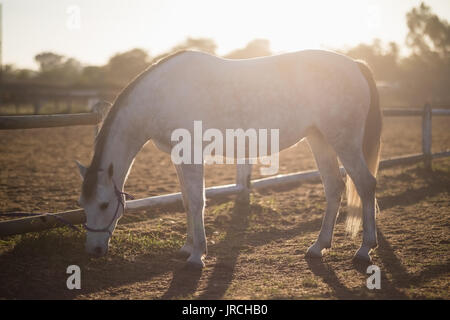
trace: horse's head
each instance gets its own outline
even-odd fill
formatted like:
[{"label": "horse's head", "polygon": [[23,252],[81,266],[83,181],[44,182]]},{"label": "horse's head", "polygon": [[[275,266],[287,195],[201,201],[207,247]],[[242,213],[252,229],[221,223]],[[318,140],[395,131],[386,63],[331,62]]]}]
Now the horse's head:
[{"label": "horse's head", "polygon": [[107,168],[103,168],[93,171],[77,162],[80,173],[83,180],[82,191],[79,201],[80,206],[84,209],[86,216],[86,220],[85,229],[87,230],[86,237],[86,249],[87,253],[92,254],[98,257],[105,255],[107,253],[110,239],[119,219],[123,215],[125,203],[124,193],[119,190],[113,179],[113,174],[114,168],[112,163]]}]

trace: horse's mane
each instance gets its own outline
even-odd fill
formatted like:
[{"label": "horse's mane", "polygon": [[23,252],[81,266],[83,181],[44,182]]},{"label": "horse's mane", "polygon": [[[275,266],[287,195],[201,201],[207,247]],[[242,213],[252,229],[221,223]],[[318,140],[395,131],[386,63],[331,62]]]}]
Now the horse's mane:
[{"label": "horse's mane", "polygon": [[112,125],[118,113],[122,106],[126,105],[125,102],[131,92],[144,76],[156,68],[174,57],[186,52],[186,50],[182,50],[174,53],[175,54],[168,55],[162,58],[148,67],[131,81],[118,95],[104,120],[101,128],[95,140],[94,154],[90,165],[85,174],[82,186],[82,194],[87,198],[91,197],[94,193],[95,188],[97,184],[97,175],[101,161],[101,157],[103,153]]}]

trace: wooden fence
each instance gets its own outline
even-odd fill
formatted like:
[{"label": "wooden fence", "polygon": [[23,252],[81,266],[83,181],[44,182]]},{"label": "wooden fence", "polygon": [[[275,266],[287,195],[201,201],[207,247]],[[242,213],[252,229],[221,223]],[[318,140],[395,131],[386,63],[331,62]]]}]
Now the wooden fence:
[{"label": "wooden fence", "polygon": [[[426,168],[431,169],[431,160],[450,156],[450,150],[437,153],[431,153],[432,129],[432,116],[450,116],[450,109],[432,109],[428,103],[423,109],[408,109],[404,108],[384,109],[383,113],[385,117],[406,116],[422,116],[422,153],[403,156],[380,161],[380,170],[399,165],[411,164],[423,161]],[[0,117],[0,130],[7,129],[17,129],[40,128],[83,125],[95,125],[98,132],[98,127],[107,111],[109,106],[105,104],[97,104],[92,113],[64,115],[36,116],[12,116]],[[308,181],[320,181],[320,175],[317,170],[307,171],[280,175],[254,180],[249,183],[245,181],[238,181],[234,184],[217,186],[206,188],[206,197],[212,199],[247,192],[251,189],[260,189]],[[4,221],[0,222],[0,236],[5,236],[43,230],[66,225],[58,218],[62,218],[74,224],[80,224],[85,222],[85,217],[83,209],[78,209],[52,214],[48,213],[36,216]],[[126,205],[127,211],[133,211],[166,206],[181,203],[182,199],[181,193],[169,194],[127,201]],[[345,170],[341,166],[341,173],[345,175]]]},{"label": "wooden fence", "polygon": [[3,105],[15,106],[16,114],[22,105],[33,107],[35,115],[40,114],[41,110],[44,106],[50,106],[58,113],[64,110],[69,113],[72,113],[73,107],[77,105],[80,106],[87,106],[88,111],[97,102],[103,99],[113,99],[121,88],[112,86],[104,87],[99,86],[95,88],[78,86],[52,85],[40,83],[30,82],[3,81],[1,84],[0,97],[0,104]]}]

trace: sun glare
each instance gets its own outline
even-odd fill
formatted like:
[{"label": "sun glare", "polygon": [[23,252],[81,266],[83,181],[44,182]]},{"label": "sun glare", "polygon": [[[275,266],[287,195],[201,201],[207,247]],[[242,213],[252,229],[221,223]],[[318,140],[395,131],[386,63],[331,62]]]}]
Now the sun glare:
[{"label": "sun glare", "polygon": [[[420,0],[408,0],[391,2],[387,0],[355,0],[337,1],[327,0],[305,1],[280,0],[276,1],[236,0],[221,1],[207,0],[174,0],[132,1],[132,5],[124,1],[103,0],[91,1],[85,0],[63,1],[42,0],[38,2],[23,0],[3,0],[3,63],[36,69],[34,55],[39,52],[52,51],[76,58],[86,64],[100,65],[106,63],[113,54],[141,47],[153,56],[169,51],[188,37],[213,39],[217,46],[217,54],[224,55],[235,49],[245,47],[248,42],[258,38],[270,40],[271,50],[275,53],[299,50],[309,48],[341,49],[363,43],[371,43],[375,37],[387,42],[392,41],[403,44],[407,31],[405,13],[415,5],[420,5]],[[77,29],[67,29],[68,7],[79,7],[81,27]],[[428,0],[433,7],[439,8],[445,18],[450,15],[450,7],[442,1]]]},{"label": "sun glare", "polygon": [[[179,30],[189,29],[189,34],[174,37],[178,40],[182,40],[184,36],[207,37],[215,39],[219,47],[219,55],[245,45],[250,39],[261,38],[268,39],[275,52],[292,51],[306,48],[337,47],[356,44],[366,37],[368,42],[380,26],[381,12],[378,4],[367,1],[348,1],[345,6],[339,1],[238,1],[232,0],[224,2],[209,1],[179,2],[176,9],[172,9],[163,23],[164,35],[179,34]],[[148,30],[140,30],[141,38],[148,38]]]}]

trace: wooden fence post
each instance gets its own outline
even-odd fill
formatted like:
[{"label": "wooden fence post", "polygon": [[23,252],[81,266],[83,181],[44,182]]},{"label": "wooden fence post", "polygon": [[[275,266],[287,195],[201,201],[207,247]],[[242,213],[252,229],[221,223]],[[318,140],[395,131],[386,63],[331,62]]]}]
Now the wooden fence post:
[{"label": "wooden fence post", "polygon": [[41,101],[38,99],[36,99],[33,103],[34,110],[34,114],[36,115],[40,114],[41,109],[42,105]]},{"label": "wooden fence post", "polygon": [[69,96],[67,102],[67,113],[70,114],[72,113],[73,102],[72,97]]},{"label": "wooden fence post", "polygon": [[249,204],[250,202],[251,177],[252,168],[252,164],[246,163],[244,164],[237,164],[236,167],[236,185],[242,187],[242,191],[237,195],[236,200],[237,202],[245,204]]},{"label": "wooden fence post", "polygon": [[426,169],[431,170],[432,168],[432,155],[431,151],[432,139],[432,110],[431,105],[427,103],[423,108],[422,123],[422,152],[424,156],[424,164]]}]

